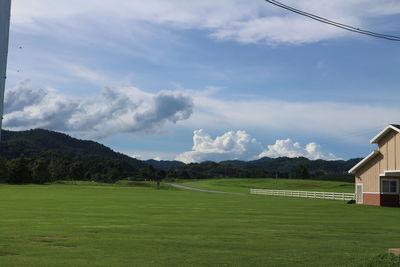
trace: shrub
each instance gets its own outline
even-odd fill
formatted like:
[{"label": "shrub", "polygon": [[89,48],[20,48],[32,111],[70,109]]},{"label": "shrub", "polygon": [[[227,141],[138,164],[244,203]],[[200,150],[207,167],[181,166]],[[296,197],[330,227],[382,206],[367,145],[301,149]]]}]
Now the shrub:
[{"label": "shrub", "polygon": [[384,267],[399,267],[400,265],[400,256],[398,256],[388,253],[384,253],[386,254],[381,254],[371,259],[365,263],[361,265],[358,266],[361,267],[377,267],[375,266]]}]

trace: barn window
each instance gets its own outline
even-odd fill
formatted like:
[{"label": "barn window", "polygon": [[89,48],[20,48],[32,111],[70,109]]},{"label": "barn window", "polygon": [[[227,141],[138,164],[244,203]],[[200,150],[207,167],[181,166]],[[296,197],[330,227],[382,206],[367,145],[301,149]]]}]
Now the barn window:
[{"label": "barn window", "polygon": [[382,190],[382,193],[398,193],[398,180],[382,180],[381,186]]}]

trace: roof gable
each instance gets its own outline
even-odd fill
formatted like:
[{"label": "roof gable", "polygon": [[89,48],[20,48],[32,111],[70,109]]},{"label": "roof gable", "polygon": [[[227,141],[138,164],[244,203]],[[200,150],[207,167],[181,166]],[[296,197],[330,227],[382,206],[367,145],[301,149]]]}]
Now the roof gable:
[{"label": "roof gable", "polygon": [[[396,124],[390,124],[373,138],[370,142],[373,144],[378,144],[380,140],[390,132],[395,131],[396,133],[400,133],[400,125]],[[376,156],[380,154],[379,150],[375,150],[348,171],[348,173],[352,174],[356,174],[357,171],[368,162]]]},{"label": "roof gable", "polygon": [[366,157],[358,163],[352,168],[347,172],[351,174],[356,174],[356,173],[364,164],[368,162],[372,159],[379,154],[380,154],[379,150],[375,150],[372,152]]},{"label": "roof gable", "polygon": [[379,133],[372,139],[370,140],[371,144],[378,144],[379,140],[385,136],[387,134],[392,131],[395,131],[400,133],[400,125],[395,124],[391,124],[389,125]]}]

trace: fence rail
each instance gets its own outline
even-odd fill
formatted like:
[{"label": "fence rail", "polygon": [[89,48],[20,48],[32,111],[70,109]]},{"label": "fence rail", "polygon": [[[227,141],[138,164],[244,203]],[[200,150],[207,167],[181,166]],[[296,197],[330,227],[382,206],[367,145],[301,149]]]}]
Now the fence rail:
[{"label": "fence rail", "polygon": [[328,192],[324,192],[302,191],[298,191],[282,190],[260,189],[250,189],[250,193],[253,194],[267,195],[284,196],[296,197],[309,198],[321,199],[334,200],[351,200],[355,199],[355,194],[353,193],[346,193]]}]

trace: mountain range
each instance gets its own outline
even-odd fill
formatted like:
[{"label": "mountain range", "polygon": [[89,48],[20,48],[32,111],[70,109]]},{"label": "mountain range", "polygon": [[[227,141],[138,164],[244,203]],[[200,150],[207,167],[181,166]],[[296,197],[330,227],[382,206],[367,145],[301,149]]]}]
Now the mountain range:
[{"label": "mountain range", "polygon": [[257,160],[251,161],[230,160],[217,163],[213,162],[194,163],[188,164],[177,161],[158,161],[153,159],[144,161],[130,157],[124,154],[115,151],[97,142],[77,139],[66,134],[42,129],[35,129],[24,131],[2,131],[2,141],[0,147],[0,156],[9,161],[23,156],[27,158],[36,159],[62,159],[70,162],[92,162],[110,160],[108,161],[118,162],[119,168],[125,169],[124,174],[125,176],[131,173],[138,173],[138,170],[151,168],[167,171],[170,177],[189,178],[232,177],[254,177],[279,176],[283,178],[304,176],[321,177],[327,176],[332,177],[345,177],[349,178],[347,171],[358,162],[361,160],[360,158],[352,159],[346,161],[342,160],[333,161],[319,160],[311,160],[302,157],[296,158],[280,157],[282,158],[271,158],[265,157]]}]

